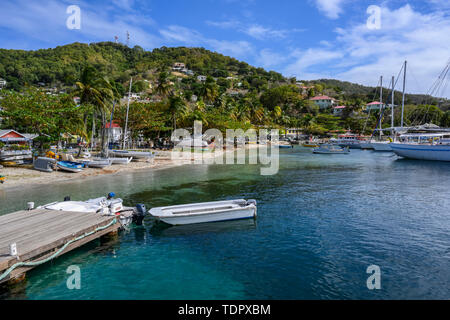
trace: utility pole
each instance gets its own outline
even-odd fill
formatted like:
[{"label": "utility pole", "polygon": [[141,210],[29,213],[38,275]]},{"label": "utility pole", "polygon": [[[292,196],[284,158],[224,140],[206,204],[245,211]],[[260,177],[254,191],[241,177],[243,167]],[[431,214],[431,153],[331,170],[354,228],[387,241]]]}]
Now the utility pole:
[{"label": "utility pole", "polygon": [[130,78],[130,83],[128,97],[127,106],[126,119],[125,126],[123,134],[123,145],[122,149],[125,149],[126,138],[127,132],[127,126],[128,120],[129,108],[131,92],[132,82],[132,78]]},{"label": "utility pole", "polygon": [[402,102],[402,107],[401,122],[401,126],[403,129],[404,121],[404,111],[405,95],[406,77],[406,72],[407,62],[405,59],[404,66],[404,70],[403,85]]}]

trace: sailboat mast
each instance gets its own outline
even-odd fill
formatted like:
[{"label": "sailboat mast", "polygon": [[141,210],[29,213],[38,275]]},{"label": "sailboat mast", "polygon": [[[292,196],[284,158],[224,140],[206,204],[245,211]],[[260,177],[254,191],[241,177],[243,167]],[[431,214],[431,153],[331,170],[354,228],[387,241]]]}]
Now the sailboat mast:
[{"label": "sailboat mast", "polygon": [[383,89],[383,76],[381,76],[380,79],[380,113],[379,118],[380,116],[379,123],[379,136],[381,140],[381,136],[382,114],[382,107]]},{"label": "sailboat mast", "polygon": [[130,98],[131,92],[132,82],[132,78],[130,78],[130,83],[128,97],[127,105],[126,118],[125,126],[123,134],[123,148],[121,149],[125,149],[126,136],[127,130],[128,117],[129,111]]},{"label": "sailboat mast", "polygon": [[404,111],[405,95],[406,77],[406,72],[407,62],[405,59],[404,66],[404,70],[403,85],[402,102],[402,107],[401,122],[401,126],[403,129],[404,121]]},{"label": "sailboat mast", "polygon": [[395,83],[395,78],[396,77],[392,76],[392,92],[391,109],[391,132],[393,132],[394,122],[394,97]]}]

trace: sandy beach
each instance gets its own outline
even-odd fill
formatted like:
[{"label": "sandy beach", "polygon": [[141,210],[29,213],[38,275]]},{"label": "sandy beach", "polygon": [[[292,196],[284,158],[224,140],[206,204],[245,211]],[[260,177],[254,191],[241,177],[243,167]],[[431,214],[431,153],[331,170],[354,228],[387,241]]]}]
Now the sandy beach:
[{"label": "sandy beach", "polygon": [[[159,170],[182,165],[194,163],[194,153],[185,153],[183,160],[172,156],[172,151],[159,151],[157,156],[151,161],[142,160],[138,161],[133,161],[126,165],[113,165],[104,169],[88,168],[79,173],[73,173],[57,170],[50,173],[38,171],[33,169],[22,167],[4,167],[0,169],[0,174],[6,177],[6,182],[0,185],[0,190],[4,190],[16,188],[24,186],[39,185],[43,185],[52,183],[65,182],[72,180],[78,180],[90,177],[97,176],[115,174],[140,170]],[[225,153],[234,151],[234,148],[221,151],[217,150],[214,152],[203,152],[201,155],[204,160],[222,156]],[[251,148],[256,146],[246,146],[246,148]]]}]

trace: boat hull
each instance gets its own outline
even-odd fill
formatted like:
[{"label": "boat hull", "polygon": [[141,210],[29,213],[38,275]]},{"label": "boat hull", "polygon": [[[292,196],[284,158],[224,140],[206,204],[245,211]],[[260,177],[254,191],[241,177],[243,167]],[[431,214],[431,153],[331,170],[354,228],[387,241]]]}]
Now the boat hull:
[{"label": "boat hull", "polygon": [[57,167],[61,170],[74,173],[78,173],[82,171],[83,171],[84,165],[82,164],[77,164],[68,162],[60,161],[61,162],[57,162]]},{"label": "boat hull", "polygon": [[420,160],[443,161],[450,161],[450,145],[425,145],[409,144],[391,143],[390,145],[394,153],[402,157],[412,159]]},{"label": "boat hull", "polygon": [[393,151],[390,145],[392,144],[390,143],[376,142],[372,142],[371,145],[374,150],[374,151],[385,152],[391,152]]},{"label": "boat hull", "polygon": [[[170,225],[180,225],[216,222],[254,218],[257,214],[256,202],[252,203],[248,203],[244,200],[238,200],[234,201],[221,201],[195,204],[185,205],[180,205],[168,207],[153,208],[148,212],[156,219]],[[239,206],[236,201],[242,202]]]},{"label": "boat hull", "polygon": [[360,143],[360,145],[361,149],[368,150],[374,149],[371,143]]}]

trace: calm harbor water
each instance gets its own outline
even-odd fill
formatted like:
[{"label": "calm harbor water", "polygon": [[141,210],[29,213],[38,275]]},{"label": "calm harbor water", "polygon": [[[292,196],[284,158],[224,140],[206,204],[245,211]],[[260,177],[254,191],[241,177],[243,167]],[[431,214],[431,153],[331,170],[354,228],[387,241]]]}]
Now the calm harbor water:
[{"label": "calm harbor water", "polygon": [[[109,244],[91,243],[30,272],[26,282],[12,292],[4,293],[0,298],[19,299],[450,299],[450,165],[445,163],[397,160],[392,154],[352,150],[351,155],[313,155],[310,150],[297,147],[291,150],[280,151],[280,172],[273,176],[260,176],[258,165],[192,165],[156,171],[143,171],[55,185],[34,187],[21,190],[0,192],[0,215],[24,208],[27,201],[35,201],[37,205],[62,199],[69,194],[74,199],[94,198],[113,191],[129,205],[144,203],[147,207],[238,198],[252,198],[258,200],[258,219],[252,220],[166,228],[154,226],[151,220],[146,220],[145,226],[132,228],[121,233],[117,241]],[[66,288],[67,268],[77,264],[81,269],[81,290],[70,290]],[[368,265],[378,265],[381,269],[381,290],[367,290]]]}]

